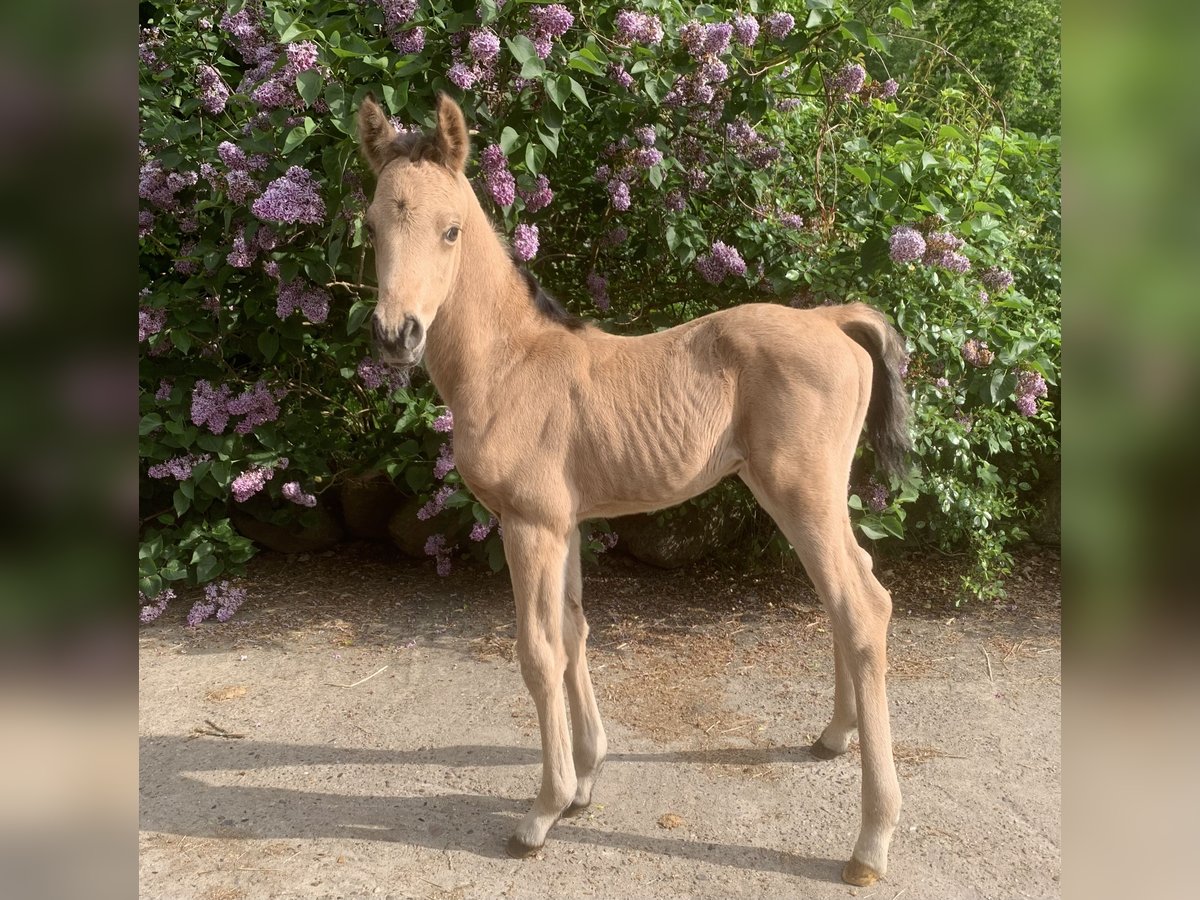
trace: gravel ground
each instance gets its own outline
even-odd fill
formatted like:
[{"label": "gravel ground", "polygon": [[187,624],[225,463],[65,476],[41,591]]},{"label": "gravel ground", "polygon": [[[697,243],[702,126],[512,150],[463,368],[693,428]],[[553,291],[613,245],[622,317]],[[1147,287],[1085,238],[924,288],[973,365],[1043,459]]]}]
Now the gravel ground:
[{"label": "gravel ground", "polygon": [[838,880],[858,830],[860,781],[857,748],[833,762],[816,761],[806,750],[832,709],[832,658],[825,618],[803,578],[721,572],[657,573],[613,559],[585,578],[585,602],[593,628],[590,657],[611,751],[589,812],[556,825],[539,857],[519,863],[504,856],[504,840],[538,788],[538,738],[534,711],[513,659],[512,599],[506,579],[464,571],[440,580],[425,566],[395,561],[385,549],[362,546],[315,559],[263,556],[246,579],[252,599],[228,626],[184,627],[185,604],[142,631],[140,682],[141,786],[141,896],[219,900],[278,898],[868,897],[921,900],[1060,896],[1060,658],[1057,557],[1023,557],[1007,605],[955,609],[945,600],[953,575],[945,560],[914,557],[880,564],[881,579],[895,594],[889,684],[895,747],[905,805],[885,881],[857,890]]}]

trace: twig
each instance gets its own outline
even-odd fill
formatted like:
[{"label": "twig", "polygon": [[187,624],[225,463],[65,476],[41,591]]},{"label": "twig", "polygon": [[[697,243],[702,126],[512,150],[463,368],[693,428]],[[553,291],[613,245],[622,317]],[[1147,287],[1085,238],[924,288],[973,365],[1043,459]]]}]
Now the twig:
[{"label": "twig", "polygon": [[205,724],[209,728],[194,728],[191,736],[194,737],[203,735],[231,739],[242,739],[246,735],[238,733],[233,733],[211,721],[206,719]]},{"label": "twig", "polygon": [[377,676],[389,668],[389,665],[385,665],[373,673],[351,684],[331,683],[325,683],[329,686],[333,686],[345,688],[351,688],[356,687]]},{"label": "twig", "polygon": [[994,685],[994,680],[992,667],[989,654],[986,648],[980,647],[987,663],[987,669],[990,682]]},{"label": "twig", "polygon": [[907,888],[903,888],[893,896],[892,900],[898,900],[902,894],[906,893]]}]

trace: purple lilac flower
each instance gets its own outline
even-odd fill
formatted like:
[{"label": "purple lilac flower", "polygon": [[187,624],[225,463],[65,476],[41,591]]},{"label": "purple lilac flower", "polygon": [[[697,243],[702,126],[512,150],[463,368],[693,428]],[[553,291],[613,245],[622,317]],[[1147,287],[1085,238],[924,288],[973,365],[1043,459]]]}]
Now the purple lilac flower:
[{"label": "purple lilac flower", "polygon": [[633,128],[633,134],[637,141],[644,147],[653,147],[657,139],[656,131],[653,125],[647,125]]},{"label": "purple lilac flower", "polygon": [[309,321],[319,325],[327,319],[331,298],[327,292],[312,285],[302,279],[298,278],[292,281],[280,283],[277,294],[277,315],[282,320],[287,318],[294,312],[299,309]]},{"label": "purple lilac flower", "polygon": [[454,426],[454,419],[452,411],[448,409],[432,421],[432,428],[435,432],[442,433],[452,433]]},{"label": "purple lilac flower", "polygon": [[826,87],[835,97],[843,99],[856,94],[863,88],[866,77],[865,68],[856,62],[848,62],[836,74],[826,79]]},{"label": "purple lilac flower", "polygon": [[536,182],[536,186],[532,191],[518,190],[525,203],[526,210],[532,213],[537,212],[550,205],[555,195],[546,175],[538,175]]},{"label": "purple lilac flower", "polygon": [[470,539],[476,542],[480,542],[486,539],[497,523],[495,516],[489,516],[489,520],[485,523],[475,523],[470,532]]},{"label": "purple lilac flower", "polygon": [[635,165],[643,169],[649,169],[659,164],[663,161],[663,155],[661,151],[651,147],[643,147],[634,151],[633,156]]},{"label": "purple lilac flower", "polygon": [[217,70],[211,65],[203,64],[197,68],[196,79],[200,94],[201,107],[212,115],[217,115],[224,111],[227,103],[230,91]]},{"label": "purple lilac flower", "polygon": [[490,29],[482,28],[472,33],[469,42],[469,48],[473,57],[484,63],[492,62],[499,55],[501,48],[500,40]]},{"label": "purple lilac flower", "polygon": [[960,351],[963,358],[967,363],[975,367],[980,368],[990,365],[994,358],[994,353],[988,347],[987,343],[978,339],[973,338],[966,341]]},{"label": "purple lilac flower", "polygon": [[728,23],[706,24],[693,20],[678,29],[680,41],[693,58],[699,60],[707,56],[716,56],[728,51],[732,28]]},{"label": "purple lilac flower", "polygon": [[512,247],[516,258],[521,261],[527,261],[531,259],[538,253],[539,241],[538,227],[534,225],[529,225],[522,223],[515,226],[512,242]]},{"label": "purple lilac flower", "polygon": [[257,257],[257,249],[247,243],[244,226],[239,226],[232,243],[231,249],[226,258],[227,262],[235,268],[249,268]]},{"label": "purple lilac flower", "polygon": [[634,83],[634,79],[630,73],[620,65],[614,63],[610,63],[607,68],[607,74],[608,78],[621,87],[627,90],[631,89]]},{"label": "purple lilac flower", "polygon": [[610,307],[610,299],[607,292],[608,282],[606,278],[593,271],[588,274],[586,278],[586,284],[595,305],[602,312],[607,311]]},{"label": "purple lilac flower", "polygon": [[781,112],[789,112],[799,108],[802,104],[802,100],[797,97],[789,97],[783,99],[778,102],[777,107]]},{"label": "purple lilac flower", "polygon": [[211,454],[194,455],[190,454],[175,457],[164,462],[149,467],[147,473],[150,478],[157,479],[165,479],[172,476],[176,481],[184,481],[191,477],[192,472],[196,465],[211,459]]},{"label": "purple lilac flower", "polygon": [[218,388],[213,388],[207,380],[200,379],[195,383],[192,394],[191,419],[194,425],[207,427],[212,434],[222,434],[230,418],[227,407],[231,389],[226,385],[222,385]]},{"label": "purple lilac flower", "polygon": [[946,390],[950,387],[949,382],[945,377],[939,377],[934,381],[934,386],[940,390]]},{"label": "purple lilac flower", "polygon": [[515,202],[516,192],[516,182],[508,168],[507,159],[502,149],[497,145],[489,145],[481,154],[480,163],[489,192],[496,203],[504,208]]},{"label": "purple lilac flower", "polygon": [[411,28],[391,33],[392,46],[402,55],[417,54],[424,49],[426,37],[425,30],[421,25]]},{"label": "purple lilac flower", "polygon": [[262,196],[255,200],[251,208],[252,212],[261,219],[284,223],[322,224],[325,216],[325,206],[312,173],[303,167],[291,166],[284,175],[271,182]]},{"label": "purple lilac flower", "polygon": [[165,326],[167,317],[167,309],[143,306],[139,310],[139,343],[146,341],[149,337],[162,331]]},{"label": "purple lilac flower", "polygon": [[619,224],[604,235],[604,242],[610,246],[617,246],[623,243],[627,240],[629,233],[628,227]]},{"label": "purple lilac flower", "polygon": [[439,451],[439,454],[434,466],[434,476],[439,480],[443,480],[455,466],[452,444],[448,441],[443,443]]},{"label": "purple lilac flower", "polygon": [[747,270],[746,263],[736,249],[720,241],[715,241],[712,245],[710,253],[698,257],[695,263],[697,269],[705,280],[713,284],[719,284],[727,275],[744,276]]},{"label": "purple lilac flower", "polygon": [[435,557],[437,562],[437,571],[440,576],[448,576],[451,570],[451,557],[452,548],[448,547],[445,535],[441,534],[430,535],[427,540],[424,548],[426,555]]},{"label": "purple lilac flower", "polygon": [[647,45],[655,45],[661,42],[664,34],[662,23],[657,17],[644,13],[632,11],[620,11],[615,18],[616,33],[615,37],[618,42],[626,45],[636,43]]},{"label": "purple lilac flower", "polygon": [[260,380],[250,389],[227,401],[225,410],[232,415],[244,416],[243,420],[236,426],[235,431],[240,434],[247,434],[260,425],[277,420],[280,411],[276,401],[284,396],[271,391],[264,380]]},{"label": "purple lilac flower", "polygon": [[754,45],[758,38],[760,27],[758,21],[751,15],[739,15],[734,18],[732,25],[735,39],[738,44],[747,47]]},{"label": "purple lilac flower", "polygon": [[246,589],[231,586],[228,581],[222,581],[216,585],[205,585],[206,597],[209,602],[216,602],[219,607],[216,615],[217,621],[228,622],[244,602],[247,595]]},{"label": "purple lilac flower", "polygon": [[378,0],[378,4],[384,11],[386,24],[390,28],[408,22],[414,14],[418,5],[417,0]]},{"label": "purple lilac flower", "polygon": [[530,7],[529,16],[537,32],[552,38],[558,38],[565,34],[573,24],[574,16],[566,7],[560,4]]},{"label": "purple lilac flower", "polygon": [[148,624],[160,617],[170,600],[174,599],[176,595],[174,591],[168,588],[160,592],[152,598],[148,598],[144,593],[139,592],[139,600],[140,606],[139,619],[142,624]]},{"label": "purple lilac flower", "polygon": [[889,500],[889,493],[885,486],[872,477],[869,481],[864,490],[865,499],[870,510],[876,512],[880,512],[887,508]]},{"label": "purple lilac flower", "polygon": [[154,396],[157,401],[166,401],[170,399],[173,383],[166,379],[160,379],[160,384]]},{"label": "purple lilac flower", "polygon": [[453,83],[461,89],[465,91],[471,89],[474,85],[478,78],[478,73],[471,68],[460,62],[454,64],[447,70],[446,77]]},{"label": "purple lilac flower", "polygon": [[1012,286],[1014,282],[1012,273],[995,265],[982,273],[980,277],[983,283],[988,290],[993,293],[1000,293],[1006,290]]},{"label": "purple lilac flower", "polygon": [[281,490],[282,496],[291,502],[304,507],[312,508],[317,505],[316,497],[312,494],[303,491],[298,481],[292,481],[284,484]]},{"label": "purple lilac flower", "polygon": [[898,89],[898,82],[894,79],[890,78],[883,82],[879,89],[878,96],[882,99],[889,99],[897,95]]},{"label": "purple lilac flower", "polygon": [[683,210],[686,202],[682,192],[676,189],[669,192],[664,199],[663,203],[668,210],[677,212]]},{"label": "purple lilac flower", "polygon": [[799,215],[791,213],[781,213],[778,217],[780,224],[787,228],[795,230],[801,230],[804,226],[804,219]]},{"label": "purple lilac flower", "polygon": [[259,10],[248,5],[236,13],[223,15],[219,23],[220,28],[227,33],[237,49],[244,62],[249,65],[261,64],[273,55],[272,49],[268,46],[264,24],[261,20]]},{"label": "purple lilac flower", "polygon": [[285,48],[286,59],[285,72],[294,81],[296,75],[301,72],[316,68],[318,64],[318,49],[316,44],[310,41],[301,41],[287,44]]},{"label": "purple lilac flower", "polygon": [[356,372],[359,378],[368,389],[374,390],[386,385],[391,390],[395,390],[405,386],[410,382],[408,373],[386,364],[378,362],[370,357],[366,357],[358,363]]},{"label": "purple lilac flower", "polygon": [[152,231],[157,217],[151,212],[147,210],[141,210],[139,213],[139,238],[144,237]]},{"label": "purple lilac flower", "polygon": [[1019,372],[1015,391],[1017,395],[1016,404],[1019,412],[1024,416],[1032,416],[1036,414],[1037,408],[1037,399],[1046,397],[1048,393],[1047,385],[1042,375],[1035,371],[1027,369]]},{"label": "purple lilac flower", "polygon": [[795,19],[791,14],[783,12],[777,12],[769,15],[764,19],[762,25],[768,36],[774,40],[779,41],[786,37],[793,29],[795,25]]},{"label": "purple lilac flower", "polygon": [[601,544],[600,552],[605,552],[614,549],[618,542],[620,536],[615,532],[608,532],[606,533],[592,533],[591,538],[597,541]]},{"label": "purple lilac flower", "polygon": [[154,48],[161,47],[164,42],[159,28],[142,28],[140,34],[142,39],[139,43],[139,60],[152,71],[161,71],[165,69],[168,63],[159,59]]},{"label": "purple lilac flower", "polygon": [[226,193],[231,202],[239,205],[243,203],[251,196],[259,193],[260,187],[253,177],[246,171],[239,170],[230,172],[225,176],[226,184]]},{"label": "purple lilac flower", "polygon": [[231,485],[232,492],[236,501],[242,503],[261,491],[265,486],[266,482],[274,478],[274,467],[252,466],[234,479]]},{"label": "purple lilac flower", "polygon": [[610,201],[613,208],[618,211],[625,211],[629,209],[631,204],[631,199],[629,186],[626,182],[615,180],[609,182],[607,186],[610,197]]},{"label": "purple lilac flower", "polygon": [[141,166],[139,173],[139,197],[146,200],[153,206],[161,210],[172,212],[177,211],[179,204],[176,195],[181,191],[196,184],[199,176],[194,172],[187,173],[165,172],[159,160],[149,160]]},{"label": "purple lilac flower", "polygon": [[989,293],[981,288],[978,293],[978,301],[981,306],[985,306],[989,304],[990,300]]},{"label": "purple lilac flower", "polygon": [[923,256],[922,261],[926,266],[942,268],[960,274],[969,271],[971,266],[969,258],[962,254],[951,250],[929,248]]},{"label": "purple lilac flower", "polygon": [[418,519],[423,520],[427,520],[437,515],[443,510],[448,499],[457,491],[453,485],[443,485],[435,493],[428,502],[421,507],[417,514]]},{"label": "purple lilac flower", "polygon": [[889,255],[894,262],[901,264],[915,261],[922,258],[926,250],[926,243],[924,238],[914,227],[904,225],[894,227],[889,240]]}]

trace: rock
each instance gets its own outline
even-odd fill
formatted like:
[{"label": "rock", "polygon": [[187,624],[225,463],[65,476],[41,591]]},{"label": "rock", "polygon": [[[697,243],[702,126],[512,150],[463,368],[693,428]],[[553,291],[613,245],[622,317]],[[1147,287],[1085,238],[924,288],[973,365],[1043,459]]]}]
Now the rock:
[{"label": "rock", "polygon": [[445,525],[439,522],[436,516],[428,520],[419,520],[417,513],[423,505],[420,498],[412,497],[404,501],[391,517],[388,524],[388,532],[392,541],[399,550],[407,556],[419,559],[427,558],[424,547],[428,538],[445,530]]},{"label": "rock", "polygon": [[1037,514],[1031,522],[1028,529],[1032,540],[1042,545],[1057,546],[1061,545],[1061,478],[1056,474],[1037,486]]},{"label": "rock", "polygon": [[641,562],[668,569],[678,568],[695,562],[731,545],[740,535],[745,524],[745,514],[736,508],[713,504],[703,509],[689,504],[662,513],[633,515],[610,520],[610,527],[619,534],[618,548]]},{"label": "rock", "polygon": [[312,553],[327,550],[340,542],[343,532],[340,522],[326,506],[320,505],[313,509],[296,508],[297,514],[293,519],[285,524],[278,524],[257,516],[247,509],[236,507],[232,510],[231,520],[239,532],[264,547],[287,554]]},{"label": "rock", "polygon": [[357,537],[379,540],[386,540],[389,536],[389,521],[404,499],[404,494],[392,481],[382,474],[377,474],[363,478],[349,478],[341,484],[340,497],[343,520],[349,533]]}]

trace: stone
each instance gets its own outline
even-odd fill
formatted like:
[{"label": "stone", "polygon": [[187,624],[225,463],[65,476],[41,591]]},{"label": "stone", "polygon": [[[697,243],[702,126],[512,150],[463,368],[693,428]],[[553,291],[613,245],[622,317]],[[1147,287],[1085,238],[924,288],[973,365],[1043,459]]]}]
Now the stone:
[{"label": "stone", "polygon": [[425,544],[430,536],[445,531],[446,525],[440,521],[438,516],[425,520],[418,519],[417,513],[424,504],[419,497],[411,497],[404,501],[390,518],[388,525],[389,536],[396,547],[407,556],[418,559],[426,559]]},{"label": "stone", "polygon": [[348,532],[355,537],[377,540],[387,540],[389,536],[389,523],[393,515],[404,500],[404,493],[385,475],[378,473],[371,476],[350,478],[343,481],[340,490],[340,498],[343,521]]},{"label": "stone", "polygon": [[633,515],[610,520],[610,526],[620,537],[616,548],[644,563],[667,569],[675,569],[698,561],[728,547],[738,539],[746,523],[745,513],[733,506],[714,503],[704,508],[688,504],[661,513]]},{"label": "stone", "polygon": [[264,547],[283,553],[292,554],[321,552],[334,546],[342,540],[343,532],[341,524],[331,510],[322,504],[312,509],[296,508],[296,516],[286,523],[271,522],[244,507],[234,507],[231,514],[231,520],[239,532]]}]

